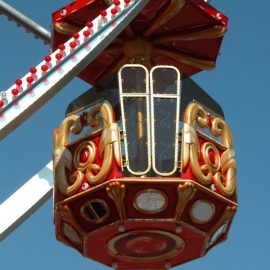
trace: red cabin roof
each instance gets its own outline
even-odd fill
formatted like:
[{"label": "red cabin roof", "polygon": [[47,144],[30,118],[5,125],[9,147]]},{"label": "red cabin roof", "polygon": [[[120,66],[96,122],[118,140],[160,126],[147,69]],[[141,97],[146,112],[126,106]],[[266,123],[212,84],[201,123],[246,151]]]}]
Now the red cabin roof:
[{"label": "red cabin roof", "polygon": [[[214,69],[224,33],[227,29],[227,17],[202,0],[151,0],[140,13],[120,35],[84,70],[79,75],[80,78],[94,85],[106,76],[115,72],[124,64],[132,62],[138,62],[148,67],[159,65],[172,65],[178,68],[183,75],[189,76],[199,72],[205,69],[208,70]],[[75,33],[99,15],[101,10],[107,9],[109,0],[78,0],[64,7],[53,14],[52,41],[52,50],[57,49],[60,44],[68,40],[74,31]]]}]

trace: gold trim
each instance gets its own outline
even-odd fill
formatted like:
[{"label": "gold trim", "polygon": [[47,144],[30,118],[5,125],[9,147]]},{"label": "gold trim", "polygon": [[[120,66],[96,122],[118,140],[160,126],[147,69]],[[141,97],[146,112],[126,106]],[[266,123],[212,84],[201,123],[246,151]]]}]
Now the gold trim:
[{"label": "gold trim", "polygon": [[[210,128],[211,133],[216,137],[221,136],[224,145],[226,149],[222,154],[220,160],[221,172],[218,171],[219,165],[215,166],[209,162],[201,166],[199,163],[199,156],[200,150],[197,133],[195,129],[197,124],[202,128],[208,128],[207,121],[207,112],[202,106],[196,103],[191,103],[187,108],[184,116],[183,135],[181,155],[182,172],[190,165],[192,171],[198,181],[205,186],[209,185],[213,182],[220,194],[226,197],[230,197],[234,194],[236,187],[236,165],[234,148],[232,135],[229,128],[224,120],[219,117],[215,117]],[[217,149],[215,152],[216,156],[219,156]]]},{"label": "gold trim", "polygon": [[168,50],[162,47],[155,47],[157,48],[153,48],[153,54],[156,54],[168,57],[169,58],[190,66],[192,66],[199,69],[211,70],[215,68],[215,61],[208,59],[204,59],[200,56],[198,54],[198,56],[189,54],[182,51],[174,50]]},{"label": "gold trim", "polygon": [[[149,73],[145,66],[137,64],[129,64],[123,66],[119,71],[118,75],[119,85],[119,90],[121,99],[121,109],[123,121],[123,132],[124,142],[126,157],[125,167],[127,167],[128,171],[134,175],[144,175],[149,172],[153,163],[153,170],[159,175],[164,176],[168,176],[174,174],[178,167],[179,131],[179,126],[176,124],[179,122],[180,108],[180,74],[178,69],[172,66],[158,66],[151,69],[150,80],[150,85],[149,82]],[[153,103],[154,98],[174,98],[177,100],[176,109],[176,117],[175,122],[176,126],[175,143],[175,163],[173,171],[164,173],[157,170],[155,164],[155,149],[154,120],[154,116]],[[145,171],[141,172],[136,172],[131,169],[129,165],[129,161],[128,148],[126,134],[126,128],[125,117],[124,104],[123,97],[145,97],[146,101],[147,119],[147,134],[148,140],[147,144],[148,158],[148,162],[149,166]],[[152,75],[154,70],[168,68],[175,70],[177,73],[177,94],[153,94],[153,82]],[[121,73],[123,69],[128,67],[143,68],[145,72],[146,78],[146,86],[145,93],[123,93],[122,80]],[[138,137],[142,136],[142,128],[139,124]],[[149,84],[151,89],[149,93],[149,91]],[[141,114],[139,119],[142,119]]]},{"label": "gold trim", "polygon": [[71,186],[67,180],[66,171],[72,171],[72,155],[70,151],[66,147],[68,142],[68,138],[69,132],[75,133],[79,133],[83,128],[80,122],[80,117],[76,115],[71,115],[63,120],[63,121],[59,128],[58,133],[59,134],[55,133],[54,158],[53,162],[54,172],[54,177],[56,184],[63,195],[67,196],[71,196],[75,194],[80,187],[82,183],[83,178],[80,174],[72,175],[73,184]]},{"label": "gold trim", "polygon": [[[81,143],[77,148],[74,155],[73,160],[75,167],[79,170],[84,170],[91,164],[92,164],[95,158],[96,154],[96,145],[91,141],[85,141]],[[87,150],[89,154],[89,156],[86,162],[84,162],[84,163],[80,161],[81,156],[81,152],[84,150]]]},{"label": "gold trim", "polygon": [[[215,213],[215,205],[209,201],[205,199],[200,199],[196,201],[195,201],[190,208],[189,211],[190,218],[191,218],[193,222],[199,224],[203,224],[207,223],[214,217]],[[210,216],[207,220],[203,221],[202,221],[195,217],[193,213],[193,208],[198,204],[200,203],[203,202],[209,205],[213,211],[212,212]]]},{"label": "gold trim", "polygon": [[182,184],[179,184],[177,189],[178,197],[178,201],[176,206],[174,218],[177,221],[175,222],[180,222],[184,209],[187,203],[192,199],[195,194],[196,190],[194,183],[188,182],[186,182]]},{"label": "gold trim", "polygon": [[66,148],[69,148],[77,144],[79,144],[86,140],[89,140],[90,141],[95,138],[99,136],[101,136],[102,132],[102,128],[101,128],[97,130],[92,132],[91,134],[85,137],[80,138],[71,142],[67,144],[66,143]]},{"label": "gold trim", "polygon": [[[202,151],[202,157],[205,163],[206,164],[211,167],[212,171],[215,172],[219,171],[220,169],[220,159],[219,152],[215,145],[213,143],[209,142],[205,142],[204,144],[203,142],[201,153]],[[210,159],[209,155],[209,151],[211,151],[211,149],[214,153],[215,161],[213,164],[212,161]]]},{"label": "gold trim", "polygon": [[[158,175],[165,176],[169,176],[174,174],[178,168],[178,160],[179,138],[179,127],[180,105],[180,73],[179,71],[176,67],[164,65],[162,66],[157,66],[151,69],[150,74],[150,91],[151,113],[151,135],[152,143],[151,141],[152,148],[151,146],[152,158],[152,164],[154,172]],[[176,103],[176,113],[175,120],[174,124],[176,125],[175,131],[174,152],[174,166],[172,171],[170,172],[160,172],[156,167],[156,151],[155,147],[156,143],[155,136],[155,123],[154,100],[156,98],[174,98],[177,100]],[[172,69],[176,72],[177,76],[177,80],[176,83],[177,87],[177,91],[176,94],[154,94],[153,84],[154,84],[153,76],[153,72],[158,69]]]},{"label": "gold trim", "polygon": [[170,2],[164,10],[157,16],[154,19],[151,23],[150,27],[147,29],[143,35],[144,37],[148,37],[157,29],[161,26],[165,24],[172,18],[180,12],[185,5],[186,4],[186,0],[170,0]]},{"label": "gold trim", "polygon": [[[77,192],[81,185],[85,175],[89,183],[94,185],[100,183],[105,180],[110,171],[113,159],[114,159],[119,168],[121,165],[121,159],[120,138],[119,129],[115,119],[112,107],[109,102],[104,101],[93,107],[87,114],[87,121],[84,125],[97,126],[101,120],[98,114],[101,113],[103,123],[103,127],[99,147],[99,158],[104,160],[101,166],[93,163],[95,158],[96,147],[94,143],[90,141],[81,143],[75,153],[74,160],[73,160],[71,152],[67,149],[68,145],[69,132],[76,134],[80,133],[84,127],[81,122],[81,119],[79,115],[71,115],[65,118],[60,126],[58,132],[55,132],[54,157],[54,175],[55,181],[60,191],[63,195],[68,197],[73,195]],[[89,151],[89,159],[86,164],[82,164],[79,159],[79,152],[86,147]],[[68,170],[71,174],[73,169],[72,167],[73,161],[78,170],[71,175],[70,179],[67,179],[67,172]],[[96,131],[95,134],[97,134],[101,131]]]},{"label": "gold trim", "polygon": [[226,147],[221,143],[223,142],[220,142],[211,137],[204,133],[199,130],[196,130],[198,135],[200,135],[198,136],[212,143],[217,146],[222,150],[224,150],[222,151],[226,150]]},{"label": "gold trim", "polygon": [[129,235],[135,234],[134,233],[134,231],[130,231],[116,236],[109,240],[107,244],[107,246],[108,252],[117,257],[120,256],[121,260],[130,261],[134,262],[134,260],[142,262],[145,261],[158,261],[173,257],[177,254],[181,253],[184,250],[185,246],[185,242],[182,238],[177,235],[170,232],[158,230],[143,230],[138,229],[140,230],[135,230],[135,232],[142,232],[158,233],[162,235],[164,235],[176,241],[176,248],[165,254],[159,256],[143,258],[144,257],[134,257],[124,256],[123,254],[119,254],[117,250],[116,250],[114,246],[116,242],[120,239]]},{"label": "gold trim", "polygon": [[217,117],[224,119],[224,117],[214,111],[207,106],[203,104],[194,98],[192,100],[193,103],[197,103],[198,104],[204,108],[205,108],[205,110],[213,115],[215,115]]},{"label": "gold trim", "polygon": [[[151,214],[156,214],[162,212],[167,208],[168,204],[168,198],[166,194],[164,192],[157,189],[143,189],[136,193],[133,200],[133,205],[136,210],[142,213]],[[140,195],[145,193],[157,193],[161,195],[164,199],[164,205],[160,208],[156,210],[147,210],[140,208],[137,204],[137,200]]]},{"label": "gold trim", "polygon": [[99,158],[104,160],[101,167],[97,164],[91,164],[87,167],[86,172],[86,177],[89,183],[95,185],[100,183],[104,181],[108,175],[110,171],[113,159],[113,157],[116,163],[120,168],[121,163],[120,140],[119,129],[115,119],[112,107],[108,101],[104,101],[93,108],[88,114],[87,118],[90,125],[95,126],[99,124],[100,118],[97,116],[100,111],[103,123],[103,129],[99,146]]},{"label": "gold trim", "polygon": [[[236,187],[236,167],[235,152],[233,142],[233,138],[230,130],[228,126],[224,120],[220,118],[215,118],[212,125],[211,130],[214,136],[221,136],[224,144],[226,146],[227,150],[224,151],[221,156],[221,171],[223,175],[218,171],[214,176],[213,182],[216,186],[218,192],[224,196],[229,197],[233,195],[235,191]],[[224,174],[226,175],[224,178]]]},{"label": "gold trim", "polygon": [[[150,140],[151,142],[150,133],[150,117],[149,94],[149,73],[145,66],[138,64],[129,64],[122,66],[118,73],[119,92],[120,96],[120,101],[122,118],[123,128],[123,135],[124,143],[126,158],[125,164],[123,164],[123,167],[127,167],[128,170],[131,174],[136,175],[144,175],[150,171],[151,167],[151,155]],[[135,98],[137,97],[141,97],[145,98],[146,102],[146,119],[147,131],[146,129],[147,135],[147,149],[148,161],[148,165],[145,171],[141,171],[137,172],[131,169],[129,163],[128,145],[126,131],[126,122],[124,106],[124,100],[122,100],[126,97],[131,97]],[[125,68],[142,68],[145,72],[146,87],[145,92],[137,93],[123,93],[122,78],[122,70]],[[138,136],[141,136],[142,128],[141,130],[141,125],[139,125],[138,134]],[[139,119],[142,119],[141,115]]]},{"label": "gold trim", "polygon": [[103,97],[102,99],[97,100],[93,102],[79,108],[67,114],[66,117],[70,116],[71,115],[75,114],[84,110],[90,107],[95,106],[95,105],[104,101]]},{"label": "gold trim", "polygon": [[[95,224],[99,224],[103,222],[108,218],[110,214],[110,210],[107,204],[104,200],[98,199],[92,199],[88,201],[81,206],[80,211],[81,216],[86,219],[89,223]],[[92,202],[97,202],[102,204],[105,208],[106,210],[106,214],[102,217],[100,218],[98,214],[92,206],[91,203],[94,203]],[[96,219],[91,219],[88,217],[86,215],[84,211],[85,207],[89,207],[89,208],[91,212],[95,218]]]},{"label": "gold trim", "polygon": [[54,28],[56,32],[67,35],[71,35],[76,32],[79,32],[83,27],[84,26],[79,27],[78,25],[73,24],[69,22],[65,22],[61,21],[63,22],[57,22],[54,24]]},{"label": "gold trim", "polygon": [[68,205],[66,204],[56,204],[56,215],[58,214],[63,221],[73,225],[72,226],[78,231],[76,232],[79,232],[81,237],[83,238],[83,237],[86,233],[82,226],[81,226],[75,218],[72,211]]},{"label": "gold trim", "polygon": [[[177,187],[180,184],[190,183],[194,184],[195,188],[214,198],[223,203],[233,206],[237,206],[237,203],[236,203],[225,197],[196,182],[192,180],[183,179],[179,178],[155,178],[147,177],[142,180],[138,178],[130,177],[127,177],[123,178],[117,178],[113,180],[116,181],[120,183],[120,184],[129,185],[135,184],[138,185],[149,185],[150,189],[151,188],[151,184],[154,179],[155,183],[155,184],[172,185]],[[81,198],[82,197],[86,196],[90,196],[96,192],[106,188],[106,187],[108,183],[104,182],[96,186],[94,186],[87,190],[82,193],[75,194],[75,195],[70,198],[65,198],[62,203],[70,203],[70,202]]]},{"label": "gold trim", "polygon": [[235,214],[237,210],[237,206],[233,206],[229,205],[226,207],[218,221],[212,227],[209,231],[208,233],[210,236],[210,240],[213,235],[224,223],[228,222],[232,219]]},{"label": "gold trim", "polygon": [[121,222],[122,223],[123,223],[126,217],[126,212],[124,200],[126,190],[126,186],[123,184],[118,183],[120,182],[115,182],[115,181],[109,183],[106,188],[106,191],[109,197],[113,200],[118,212]]},{"label": "gold trim", "polygon": [[168,42],[186,41],[190,41],[202,39],[209,39],[216,38],[224,36],[224,35],[226,31],[226,26],[220,25],[212,25],[208,26],[203,26],[190,28],[186,30],[182,31],[179,31],[175,33],[166,34],[160,37],[154,39],[152,43],[157,44]]},{"label": "gold trim", "polygon": [[144,133],[143,120],[143,116],[142,112],[138,111],[140,112],[137,112],[138,126],[137,135],[138,139],[141,139],[142,138]]}]

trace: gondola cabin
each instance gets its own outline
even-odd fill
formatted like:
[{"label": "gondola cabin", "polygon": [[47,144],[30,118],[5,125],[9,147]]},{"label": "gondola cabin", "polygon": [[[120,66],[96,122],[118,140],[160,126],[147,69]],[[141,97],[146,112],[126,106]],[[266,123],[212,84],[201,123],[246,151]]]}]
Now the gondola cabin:
[{"label": "gondola cabin", "polygon": [[[106,88],[93,89],[69,106],[69,111],[83,102],[88,102],[88,106],[83,106],[69,113],[55,132],[54,161],[55,193],[55,205],[54,216],[57,239],[74,248],[87,257],[117,269],[166,269],[203,256],[210,249],[226,239],[232,220],[237,208],[236,185],[236,166],[233,139],[229,127],[224,119],[222,110],[211,98],[188,79],[181,80],[181,75],[178,69],[172,66],[156,66],[150,70],[142,65],[130,64],[123,66],[118,73],[118,87],[116,80],[108,82]],[[114,91],[114,95],[110,95],[110,91]]]}]

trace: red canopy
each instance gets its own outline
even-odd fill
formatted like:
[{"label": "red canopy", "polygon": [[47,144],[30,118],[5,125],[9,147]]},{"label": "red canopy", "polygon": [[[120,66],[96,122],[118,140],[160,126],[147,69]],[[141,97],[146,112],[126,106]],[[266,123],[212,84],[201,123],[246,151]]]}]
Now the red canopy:
[{"label": "red canopy", "polygon": [[[149,67],[157,65],[172,65],[177,67],[181,72],[187,76],[192,75],[205,69],[210,70],[214,68],[224,34],[227,29],[227,17],[202,0],[151,0],[141,12],[119,36],[83,71],[78,76],[91,84],[95,84],[108,75],[116,71],[124,64],[134,62],[139,62]],[[53,49],[58,48],[58,45],[69,39],[72,33],[81,29],[87,22],[92,20],[98,16],[100,11],[107,8],[109,1],[99,0],[78,0],[57,11],[53,15],[53,34],[52,45]],[[64,9],[66,10],[66,15],[60,13]]]}]

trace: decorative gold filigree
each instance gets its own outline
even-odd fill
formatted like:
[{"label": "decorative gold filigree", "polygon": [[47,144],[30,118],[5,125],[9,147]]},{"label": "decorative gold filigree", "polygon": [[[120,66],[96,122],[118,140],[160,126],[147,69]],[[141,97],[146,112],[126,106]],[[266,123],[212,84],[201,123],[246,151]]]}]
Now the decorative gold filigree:
[{"label": "decorative gold filigree", "polygon": [[177,187],[178,196],[178,200],[175,212],[175,220],[179,222],[183,213],[185,207],[189,200],[192,199],[195,194],[196,190],[195,186],[194,184],[190,182],[187,182],[183,184],[179,184],[178,189]]},{"label": "decorative gold filigree", "polygon": [[119,182],[112,182],[110,183],[109,183],[106,189],[106,191],[108,195],[114,202],[118,212],[121,222],[123,223],[126,216],[126,212],[125,207],[124,200],[126,188],[124,184],[120,184]]},{"label": "decorative gold filigree", "polygon": [[81,225],[79,223],[74,216],[72,211],[68,205],[64,204],[58,204],[56,207],[56,212],[61,216],[62,220],[68,222],[66,223],[72,224],[72,225],[76,230],[82,234],[85,234],[85,232]]},{"label": "decorative gold filigree", "polygon": [[[77,169],[68,179],[67,174],[68,172],[72,173],[73,158],[71,152],[66,147],[68,143],[68,137],[70,132],[74,134],[80,133],[83,127],[80,116],[75,115],[71,115],[64,119],[59,129],[58,133],[55,134],[54,159],[54,173],[55,181],[61,193],[66,196],[71,196],[75,194],[80,187],[85,176],[90,184],[98,184],[105,180],[110,171],[113,159],[114,159],[118,167],[121,167],[121,159],[120,140],[119,129],[115,119],[112,107],[108,102],[104,101],[104,102],[97,104],[91,111],[87,113],[84,125],[97,126],[102,119],[103,127],[99,148],[99,158],[104,161],[101,166],[93,163],[96,156],[96,145],[91,141],[81,143],[77,149],[74,156],[74,165]],[[84,163],[80,161],[80,153],[84,150],[88,150],[88,159]],[[100,112],[101,116],[97,116]]]},{"label": "decorative gold filigree", "polygon": [[183,136],[181,154],[182,172],[187,168],[188,164],[190,164],[193,173],[200,183],[204,185],[208,185],[212,182],[213,174],[210,166],[206,164],[201,166],[199,163],[199,156],[200,150],[199,146],[198,137],[195,128],[197,123],[201,128],[207,128],[207,112],[199,105],[195,103],[191,103],[188,107],[185,113],[184,119],[183,132]]},{"label": "decorative gold filigree", "polygon": [[[202,106],[196,103],[191,103],[186,110],[184,118],[182,148],[181,157],[182,167],[182,171],[186,170],[187,166],[190,165],[192,171],[198,181],[205,186],[210,185],[213,181],[219,193],[226,197],[232,196],[236,187],[236,167],[235,154],[232,135],[229,128],[224,120],[218,117],[213,120],[210,131],[215,137],[221,136],[223,144],[227,149],[222,154],[220,160],[218,151],[213,143],[207,143],[203,146],[202,153],[205,164],[200,166],[199,162],[200,150],[196,128],[197,123],[202,128],[207,128],[207,112]],[[211,148],[215,154],[215,162],[214,164],[206,157],[208,152]]]},{"label": "decorative gold filigree", "polygon": [[221,158],[221,170],[222,174],[218,171],[214,176],[214,183],[216,186],[218,192],[224,196],[228,197],[232,196],[236,188],[236,166],[235,153],[231,131],[224,120],[220,118],[214,118],[211,130],[215,136],[222,136],[222,140],[227,149],[222,153]]},{"label": "decorative gold filigree", "polygon": [[95,119],[95,123],[92,125],[97,125],[98,120],[97,115],[100,111],[102,117],[103,125],[103,130],[99,146],[99,158],[102,159],[103,157],[103,162],[101,167],[96,164],[92,164],[87,168],[86,175],[87,179],[90,184],[98,184],[105,180],[110,171],[113,159],[113,157],[118,167],[122,166],[121,165],[121,159],[120,138],[118,125],[115,121],[115,119],[112,107],[108,102],[103,102],[95,107],[89,114],[90,119]]},{"label": "decorative gold filigree", "polygon": [[71,177],[72,184],[69,183],[67,175],[67,171],[72,172],[72,155],[70,151],[65,147],[68,143],[68,138],[69,132],[79,133],[81,131],[82,127],[80,123],[80,117],[76,115],[72,115],[64,119],[58,131],[55,135],[54,156],[54,178],[57,185],[61,193],[66,196],[72,196],[78,190],[81,185],[83,178],[81,174],[77,174]]},{"label": "decorative gold filigree", "polygon": [[228,206],[230,205],[226,206],[226,207],[218,221],[215,223],[209,231],[209,235],[211,236],[212,235],[226,222],[230,221],[233,217],[237,210],[237,207],[235,206]]},{"label": "decorative gold filigree", "polygon": [[[205,142],[204,144],[203,142],[201,153],[202,151],[202,157],[205,163],[206,164],[211,167],[212,171],[214,172],[218,172],[220,169],[220,156],[217,148],[213,143],[209,142]],[[209,152],[212,150],[214,154],[214,163],[210,160],[209,156]]]},{"label": "decorative gold filigree", "polygon": [[[96,154],[96,145],[91,141],[85,141],[87,142],[82,142],[77,148],[75,152],[73,160],[74,160],[74,164],[77,169],[81,171],[81,170],[85,170],[90,164],[92,164],[95,158]],[[82,151],[86,151],[84,150],[88,151],[88,157],[86,161],[84,162],[81,161],[81,157]]]}]

